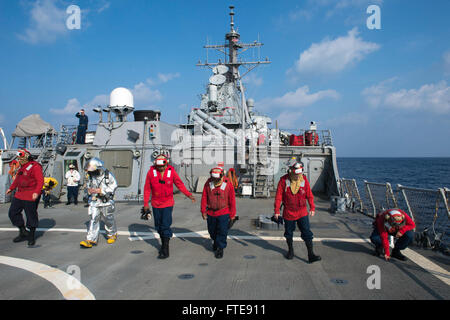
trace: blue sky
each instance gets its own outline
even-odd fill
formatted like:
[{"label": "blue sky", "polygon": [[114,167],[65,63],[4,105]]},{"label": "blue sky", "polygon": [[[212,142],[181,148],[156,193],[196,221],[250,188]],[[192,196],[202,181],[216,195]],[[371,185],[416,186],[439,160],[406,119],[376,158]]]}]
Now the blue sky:
[{"label": "blue sky", "polygon": [[[58,128],[62,124],[77,124],[74,114],[82,107],[90,110],[98,104],[107,105],[109,94],[116,87],[122,86],[133,90],[136,109],[161,109],[163,122],[180,123],[191,108],[199,104],[198,94],[203,93],[211,71],[194,66],[198,61],[207,58],[203,44],[222,44],[229,27],[229,5],[235,5],[235,22],[243,43],[259,39],[263,44],[261,58],[269,57],[271,64],[257,68],[246,77],[247,96],[255,99],[257,109],[278,121],[279,127],[289,129],[306,128],[312,119],[319,124],[319,129],[331,129],[338,156],[397,157],[450,156],[450,19],[450,0],[423,1],[389,0],[363,0],[243,1],[156,1],[144,0],[16,1],[0,0],[0,99],[0,123],[9,138],[18,121],[34,112]],[[81,8],[81,30],[68,30],[66,8],[73,3]],[[368,5],[377,4],[381,10],[381,30],[369,30],[366,25]],[[251,60],[259,54],[249,50],[244,57]],[[98,118],[89,111],[91,123]]]}]

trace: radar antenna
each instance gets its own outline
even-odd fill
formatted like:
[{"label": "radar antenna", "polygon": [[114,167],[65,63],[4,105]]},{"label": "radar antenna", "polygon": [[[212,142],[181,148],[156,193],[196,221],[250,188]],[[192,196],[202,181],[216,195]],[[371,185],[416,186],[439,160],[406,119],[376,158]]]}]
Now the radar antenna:
[{"label": "radar antenna", "polygon": [[[226,44],[220,45],[205,45],[204,49],[214,49],[224,54],[225,56],[225,62],[208,62],[208,56],[204,63],[199,62],[197,66],[212,68],[217,65],[224,64],[228,66],[232,75],[232,81],[235,83],[242,78],[248,73],[261,64],[267,64],[271,63],[268,58],[262,61],[259,57],[257,61],[243,61],[242,59],[238,60],[238,55],[239,55],[251,48],[259,48],[264,45],[258,41],[254,41],[253,43],[240,43],[240,35],[234,28],[235,25],[234,20],[234,6],[230,6],[230,32],[225,35]],[[238,70],[240,66],[244,66],[247,70],[246,72],[241,75],[240,76]]]}]

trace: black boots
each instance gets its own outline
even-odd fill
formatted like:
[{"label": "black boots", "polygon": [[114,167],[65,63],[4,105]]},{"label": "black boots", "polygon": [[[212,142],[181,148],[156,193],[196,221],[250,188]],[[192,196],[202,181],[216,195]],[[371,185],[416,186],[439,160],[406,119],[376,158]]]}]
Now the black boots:
[{"label": "black boots", "polygon": [[219,259],[223,257],[223,248],[218,248],[215,252],[215,258]]},{"label": "black boots", "polygon": [[28,240],[28,245],[30,246],[34,246],[35,244],[35,232],[36,228],[35,227],[31,227],[30,230]]},{"label": "black boots", "polygon": [[381,256],[383,256],[383,247],[381,246],[376,246],[375,249],[374,255],[378,257]]},{"label": "black boots", "polygon": [[291,239],[287,239],[288,251],[286,255],[285,254],[286,259],[290,259],[289,260],[293,259],[294,255],[293,244],[293,240]]},{"label": "black boots", "polygon": [[399,249],[394,248],[392,251],[391,255],[392,257],[402,261],[406,261],[407,259],[407,257],[402,254]]},{"label": "black boots", "polygon": [[28,239],[29,233],[24,226],[20,226],[22,227],[19,227],[19,235],[15,238],[13,240],[15,243],[24,241]]},{"label": "black boots", "polygon": [[15,238],[13,240],[14,243],[21,242],[27,240],[28,240],[28,245],[32,246],[35,245],[35,232],[36,228],[32,226],[28,232],[24,226],[20,226],[22,227],[19,227],[19,235]]},{"label": "black boots", "polygon": [[322,260],[320,256],[316,256],[313,251],[313,245],[312,240],[307,240],[309,241],[305,241],[306,247],[307,247],[308,255],[308,259],[309,263],[313,263],[314,262]]},{"label": "black boots", "polygon": [[170,238],[166,237],[162,237],[161,239],[162,243],[161,249],[160,249],[158,258],[161,259],[165,259],[169,257],[169,242]]},{"label": "black boots", "polygon": [[[307,240],[309,241],[305,241],[308,253],[308,262],[311,263],[322,260],[320,256],[316,256],[313,251],[313,247],[312,240]],[[286,240],[288,247],[288,251],[285,257],[290,260],[294,258],[293,240],[291,239],[286,239]]]},{"label": "black boots", "polygon": [[213,244],[212,249],[214,253],[215,258],[220,259],[223,257],[223,248],[219,248],[217,245],[216,241],[214,240],[213,239]]}]

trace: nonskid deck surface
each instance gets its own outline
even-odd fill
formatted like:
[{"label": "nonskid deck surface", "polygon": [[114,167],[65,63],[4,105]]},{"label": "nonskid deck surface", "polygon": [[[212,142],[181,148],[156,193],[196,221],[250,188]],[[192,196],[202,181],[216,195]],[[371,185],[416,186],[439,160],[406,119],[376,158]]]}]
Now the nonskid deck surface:
[{"label": "nonskid deck surface", "polygon": [[[26,242],[12,243],[17,231],[11,224],[7,215],[9,204],[0,204],[0,299],[185,299],[192,300],[315,299],[450,299],[449,258],[438,253],[413,247],[408,255],[411,259],[405,262],[395,261],[387,262],[372,255],[373,247],[367,240],[371,231],[371,219],[358,213],[332,214],[328,212],[329,202],[316,198],[317,214],[309,220],[315,238],[314,245],[315,253],[321,255],[323,261],[307,264],[307,251],[297,229],[295,233],[295,256],[293,260],[285,260],[286,243],[283,237],[283,226],[278,230],[258,230],[253,224],[260,214],[273,215],[273,199],[237,199],[238,214],[240,218],[229,232],[228,246],[222,259],[214,258],[205,222],[201,217],[199,210],[200,195],[196,195],[197,203],[193,204],[182,195],[176,194],[172,228],[175,236],[170,242],[170,257],[165,260],[157,260],[159,240],[155,238],[153,221],[139,220],[141,205],[134,203],[119,203],[115,214],[119,232],[118,241],[110,246],[102,235],[97,246],[90,249],[81,249],[79,243],[86,235],[86,228],[89,218],[83,203],[66,206],[63,202],[50,209],[39,208],[40,223],[35,247],[28,247]],[[368,284],[376,285],[374,267],[379,267],[381,289],[369,289]]]}]

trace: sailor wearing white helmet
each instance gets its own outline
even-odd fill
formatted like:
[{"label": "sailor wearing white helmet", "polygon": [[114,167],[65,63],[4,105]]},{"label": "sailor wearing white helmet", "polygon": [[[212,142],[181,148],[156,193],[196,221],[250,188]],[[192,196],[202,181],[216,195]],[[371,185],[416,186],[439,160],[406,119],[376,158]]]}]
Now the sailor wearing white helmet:
[{"label": "sailor wearing white helmet", "polygon": [[115,208],[114,197],[114,193],[117,188],[117,182],[113,174],[106,169],[103,162],[97,158],[91,158],[86,165],[86,169],[88,176],[87,186],[89,198],[88,201],[89,207],[88,211],[91,219],[86,240],[80,241],[80,246],[86,248],[90,248],[98,243],[98,239],[100,227],[100,219],[103,217],[107,234],[107,243],[111,244],[115,242],[117,238],[117,229],[114,214]]},{"label": "sailor wearing white helmet", "polygon": [[309,221],[307,203],[308,202],[310,209],[310,215],[314,217],[315,209],[314,198],[307,178],[303,173],[303,164],[292,158],[288,165],[288,173],[280,179],[277,188],[274,207],[274,219],[278,220],[280,213],[280,208],[282,203],[284,204],[283,215],[285,230],[284,234],[288,247],[288,252],[285,257],[292,260],[294,256],[293,241],[293,233],[297,224],[301,232],[301,237],[305,242],[308,253],[308,262],[311,263],[321,260],[321,257],[314,254],[313,249],[313,234],[310,229],[310,225]]}]

